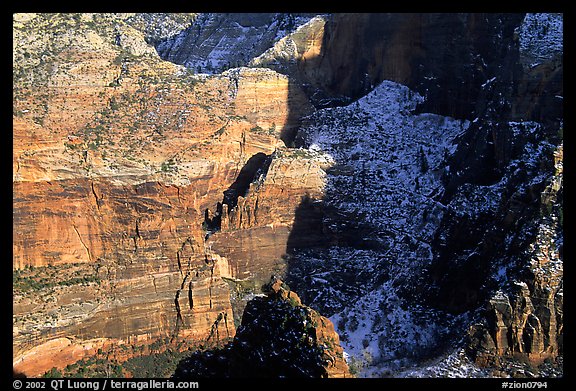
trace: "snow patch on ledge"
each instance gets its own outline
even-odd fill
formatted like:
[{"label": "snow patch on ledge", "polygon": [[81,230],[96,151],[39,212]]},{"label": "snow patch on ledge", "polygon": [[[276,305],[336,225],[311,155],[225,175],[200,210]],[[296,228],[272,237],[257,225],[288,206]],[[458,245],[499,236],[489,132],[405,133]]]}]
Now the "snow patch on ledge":
[{"label": "snow patch on ledge", "polygon": [[521,54],[532,61],[541,61],[550,59],[555,55],[563,52],[563,14],[557,13],[527,13],[519,30],[520,44]]},{"label": "snow patch on ledge", "polygon": [[384,371],[400,371],[425,357],[432,356],[453,331],[463,325],[467,315],[455,316],[403,301],[396,289],[429,265],[432,259],[431,244],[446,208],[437,201],[443,190],[441,178],[457,145],[456,138],[468,129],[470,122],[428,113],[414,114],[417,105],[424,101],[424,97],[405,86],[391,81],[384,81],[365,96],[346,106],[319,110],[306,119],[299,135],[305,145],[311,150],[328,154],[334,158],[334,165],[327,170],[324,226],[331,233],[340,238],[355,232],[354,243],[347,247],[341,244],[320,250],[307,249],[293,256],[293,262],[300,270],[295,272],[295,281],[307,281],[311,306],[330,317],[341,337],[341,344],[348,355],[348,362],[362,378]]}]

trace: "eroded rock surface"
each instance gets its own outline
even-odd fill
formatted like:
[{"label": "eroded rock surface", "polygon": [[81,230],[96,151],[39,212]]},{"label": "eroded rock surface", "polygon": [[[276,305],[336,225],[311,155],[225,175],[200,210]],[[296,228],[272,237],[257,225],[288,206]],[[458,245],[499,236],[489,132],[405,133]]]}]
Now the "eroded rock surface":
[{"label": "eroded rock surface", "polygon": [[[362,376],[483,375],[490,366],[498,377],[510,375],[508,360],[558,368],[563,349],[562,14],[354,14],[310,15],[266,14],[85,14],[14,14],[13,19],[13,330],[15,371],[35,376],[108,348],[127,359],[119,347],[168,340],[219,343],[234,337],[243,342],[201,359],[197,374],[236,376],[256,364],[266,375],[349,376],[345,361],[332,323],[301,303],[314,307],[336,323],[351,368]],[[280,283],[267,298],[254,295],[271,274],[282,275],[301,295],[288,294]],[[219,360],[235,353],[268,355],[224,368]],[[260,337],[267,332],[280,343],[271,350]],[[321,354],[299,362],[297,350]],[[310,343],[298,344],[293,335],[308,337]],[[283,317],[291,318],[291,327],[283,327]]]},{"label": "eroded rock surface", "polygon": [[292,291],[280,280],[274,277],[263,288],[267,295],[256,297],[248,302],[243,314],[242,321],[234,340],[223,348],[195,354],[181,362],[174,375],[175,379],[192,379],[200,377],[232,377],[269,378],[334,377],[339,378],[352,377],[343,356],[343,350],[340,345],[338,336],[331,321],[309,307],[303,305],[298,295]]}]

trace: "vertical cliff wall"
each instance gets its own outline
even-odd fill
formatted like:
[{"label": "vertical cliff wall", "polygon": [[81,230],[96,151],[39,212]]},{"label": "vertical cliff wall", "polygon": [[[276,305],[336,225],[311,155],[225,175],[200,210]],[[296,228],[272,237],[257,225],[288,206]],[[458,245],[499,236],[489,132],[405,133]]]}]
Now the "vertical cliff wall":
[{"label": "vertical cliff wall", "polygon": [[355,370],[367,376],[405,375],[404,368],[446,355],[468,335],[465,352],[479,364],[500,366],[507,359],[525,359],[535,365],[562,355],[563,308],[562,271],[562,14],[477,14],[187,15],[123,14],[15,14],[13,24],[13,201],[14,368],[34,376],[107,346],[144,343],[163,337],[204,341],[217,330],[222,338],[234,337],[246,299],[273,273],[283,274],[306,302],[332,318]]},{"label": "vertical cliff wall", "polygon": [[[292,126],[287,104],[306,110],[307,99],[290,85],[287,77],[265,69],[241,69],[211,77],[193,75],[184,68],[161,60],[143,32],[130,26],[135,23],[134,15],[84,14],[14,15],[13,187],[14,195],[13,247],[14,289],[14,368],[28,375],[39,375],[53,366],[62,367],[90,353],[81,347],[145,343],[160,337],[206,339],[221,313],[233,320],[228,286],[220,276],[231,271],[225,258],[214,256],[204,242],[206,233],[202,225],[206,210],[216,204],[250,158],[258,154],[269,155],[282,144],[281,133]],[[55,341],[65,341],[59,345],[60,356],[42,347]],[[221,334],[232,338],[235,331],[232,320]]]}]

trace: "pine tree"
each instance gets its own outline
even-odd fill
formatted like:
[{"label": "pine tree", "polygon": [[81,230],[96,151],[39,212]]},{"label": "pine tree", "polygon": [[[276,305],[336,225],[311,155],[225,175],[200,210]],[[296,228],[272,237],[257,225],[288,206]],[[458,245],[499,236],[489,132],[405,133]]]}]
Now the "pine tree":
[{"label": "pine tree", "polygon": [[419,164],[421,173],[425,173],[428,171],[429,167],[426,155],[424,151],[422,146],[421,145],[419,151],[418,156]]}]

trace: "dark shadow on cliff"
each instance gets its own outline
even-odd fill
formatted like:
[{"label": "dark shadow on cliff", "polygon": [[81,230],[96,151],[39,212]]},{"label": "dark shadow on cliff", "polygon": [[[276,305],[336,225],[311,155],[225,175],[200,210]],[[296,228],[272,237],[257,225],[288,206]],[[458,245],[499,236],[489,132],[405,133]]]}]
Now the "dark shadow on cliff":
[{"label": "dark shadow on cliff", "polygon": [[[553,138],[562,115],[554,96],[562,93],[561,65],[556,61],[550,69],[534,71],[524,69],[520,63],[518,38],[515,31],[523,19],[522,14],[336,14],[328,17],[319,56],[296,63],[296,79],[303,84],[316,107],[339,105],[364,95],[383,80],[391,80],[408,86],[426,98],[414,114],[426,112],[475,121],[459,139],[459,146],[450,160],[450,170],[444,177],[445,191],[438,200],[446,206],[465,184],[488,186],[500,182],[510,162],[522,152],[523,144],[516,142],[508,120],[540,120],[549,127],[548,136]],[[492,271],[491,261],[504,253],[504,233],[532,220],[539,210],[534,205],[544,184],[532,186],[525,196],[526,209],[514,219],[501,219],[493,215],[480,216],[470,222],[452,213],[445,214],[441,232],[448,238],[432,242],[434,262],[415,286],[409,284],[403,291],[411,300],[424,300],[429,304],[458,314],[479,307],[497,287],[486,283]],[[362,240],[370,225],[349,221],[350,216],[337,217],[337,211],[323,209],[323,202],[303,197],[302,203],[297,207],[293,226],[286,249],[288,258],[299,248],[342,245],[360,249],[373,247]],[[509,200],[529,174],[525,172],[510,182],[502,199]],[[289,263],[286,281],[297,285],[299,291],[303,291],[301,276],[292,278],[291,270],[299,265]],[[345,227],[335,231],[324,224],[326,220],[337,221]],[[466,254],[478,247],[483,251],[475,257],[467,258]],[[524,245],[518,244],[510,251],[516,251]],[[346,160],[335,164],[346,166]],[[494,220],[502,222],[494,226]]]},{"label": "dark shadow on cliff", "polygon": [[228,213],[237,206],[239,197],[245,197],[250,189],[250,185],[261,176],[265,176],[271,163],[271,157],[261,152],[259,152],[249,158],[245,164],[241,169],[235,180],[223,194],[222,202],[217,204],[215,213],[211,213],[209,209],[205,209],[204,227],[207,232],[215,232],[221,230],[221,220],[224,212],[222,208],[227,208],[226,213]]},{"label": "dark shadow on cliff", "polygon": [[[514,31],[523,19],[523,14],[336,14],[328,17],[319,54],[282,65],[290,76],[288,98],[288,120],[280,135],[287,147],[307,147],[297,136],[303,117],[311,112],[302,101],[302,90],[316,109],[344,105],[368,93],[383,80],[391,80],[407,86],[427,98],[417,109],[417,113],[432,113],[472,121],[478,119],[459,140],[459,145],[450,162],[450,170],[444,179],[445,191],[439,201],[447,205],[465,183],[488,186],[501,180],[508,164],[517,155],[510,127],[502,124],[522,114],[509,114],[520,90],[517,81],[523,71],[518,62],[518,44]],[[492,272],[491,261],[526,246],[526,240],[519,242],[504,250],[504,233],[530,223],[538,210],[534,204],[541,187],[536,186],[526,192],[524,213],[502,219],[493,214],[481,215],[471,220],[449,213],[444,216],[439,232],[446,235],[442,238],[438,237],[431,243],[433,258],[432,265],[397,288],[401,296],[411,303],[421,303],[428,307],[459,314],[480,308],[498,286],[488,281]],[[316,271],[306,267],[294,256],[310,250],[326,265],[337,264],[326,251],[331,245],[384,252],[388,249],[378,247],[378,242],[364,240],[370,230],[370,222],[327,208],[323,199],[314,199],[305,193],[295,211],[295,219],[286,244],[286,283],[301,294],[305,305],[313,299],[310,275]],[[342,289],[358,289],[370,278],[336,268],[330,273],[347,275],[340,279]],[[446,348],[454,348],[454,340],[438,341],[438,349],[426,352],[405,352],[407,357],[418,356],[432,358]],[[515,191],[514,187],[527,179],[521,176],[511,183],[502,196],[504,207]],[[229,190],[229,194],[236,194],[245,187],[250,175],[246,174],[244,179],[239,177]],[[539,108],[531,106],[532,114],[540,119],[543,114]],[[498,80],[491,88],[484,88],[484,83],[494,77]],[[327,179],[329,186],[335,177],[328,170]],[[382,284],[388,276],[382,272],[382,278],[375,283]],[[480,253],[468,256],[472,249],[479,249]],[[536,89],[537,82],[531,80],[529,87]],[[338,161],[336,165],[346,166],[347,161]]]},{"label": "dark shadow on cliff", "polygon": [[307,193],[302,199],[295,211],[295,221],[289,236],[287,243],[287,254],[291,254],[300,249],[306,249],[320,247],[325,247],[330,245],[328,237],[324,231],[324,213],[322,201],[311,198]]},{"label": "dark shadow on cliff", "polygon": [[[526,248],[534,237],[541,193],[546,185],[543,181],[525,186],[535,172],[525,168],[507,179],[510,162],[521,155],[525,139],[519,142],[508,121],[533,120],[544,124],[544,139],[556,144],[560,141],[555,135],[563,115],[554,95],[562,94],[561,65],[556,64],[549,75],[543,71],[546,87],[536,87],[540,83],[519,63],[519,45],[515,30],[523,20],[524,14],[487,15],[483,14],[458,15],[454,14],[351,14],[330,16],[325,28],[320,56],[297,63],[297,80],[302,83],[317,108],[341,105],[364,95],[383,80],[391,80],[406,85],[426,98],[415,113],[433,113],[474,122],[459,140],[458,148],[450,160],[450,170],[444,178],[445,191],[438,201],[447,206],[466,184],[488,186],[507,180],[498,210],[468,219],[456,211],[445,214],[436,238],[432,242],[433,261],[429,266],[399,287],[399,292],[409,303],[418,303],[453,314],[460,314],[480,309],[500,286],[493,278],[495,260],[512,258]],[[334,261],[324,249],[333,246],[347,246],[356,249],[379,249],[362,240],[370,225],[370,221],[352,222],[349,216],[338,216],[338,211],[326,209],[323,200],[314,200],[305,194],[295,212],[295,218],[286,247],[287,270],[285,280],[294,289],[300,292],[304,302],[313,300],[310,274],[318,271],[307,267],[295,256],[303,251],[328,263]],[[505,242],[506,234],[514,231],[527,233],[510,244]],[[509,270],[521,278],[524,264],[511,265]],[[351,275],[350,284],[364,284],[361,278]],[[336,221],[346,227],[334,230],[332,226]],[[508,210],[519,203],[523,207],[518,211]],[[453,348],[452,341],[438,341]],[[524,97],[527,92],[535,98],[531,101]],[[347,34],[356,29],[357,33],[350,39]],[[334,180],[328,171],[327,182]],[[336,165],[346,165],[346,161],[338,161]]]},{"label": "dark shadow on cliff", "polygon": [[[327,16],[321,47],[317,56],[311,56],[286,65],[292,78],[304,88],[315,107],[320,108],[346,104],[366,94],[384,80],[391,80],[405,85],[427,98],[418,110],[452,117],[473,119],[474,112],[483,104],[481,94],[482,84],[502,67],[510,67],[507,44],[516,27],[523,18],[523,14],[491,15],[476,13],[469,14],[429,13],[362,13],[356,14],[334,14]],[[509,81],[510,73],[499,75]]]},{"label": "dark shadow on cliff", "polygon": [[224,193],[223,203],[228,205],[230,209],[234,208],[237,204],[239,195],[245,197],[249,189],[250,185],[256,178],[260,174],[265,175],[271,162],[268,160],[269,156],[261,152],[250,157],[246,163],[242,168],[236,179]]}]

